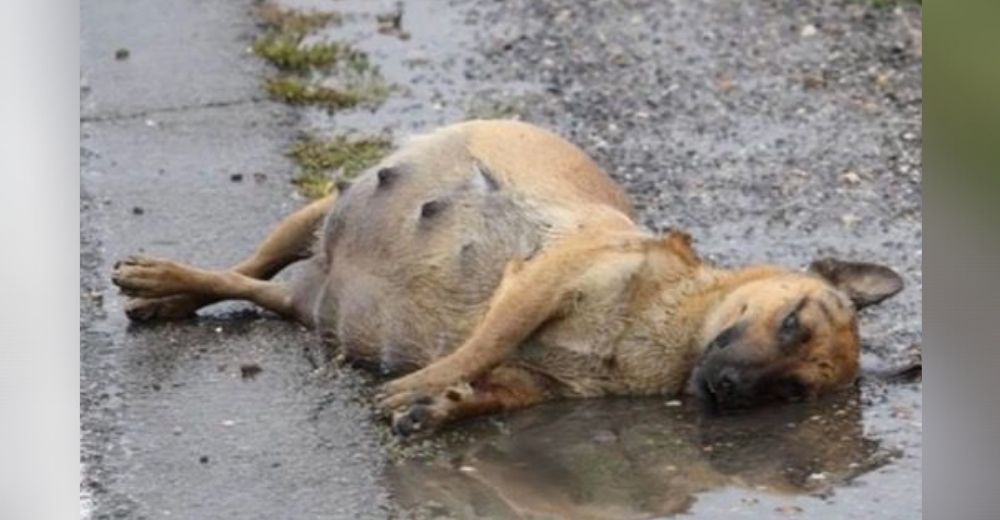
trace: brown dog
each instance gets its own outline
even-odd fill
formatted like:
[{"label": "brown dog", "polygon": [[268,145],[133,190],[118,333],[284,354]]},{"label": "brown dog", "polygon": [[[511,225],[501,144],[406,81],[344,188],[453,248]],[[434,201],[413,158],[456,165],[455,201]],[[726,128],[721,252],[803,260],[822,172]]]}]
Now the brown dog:
[{"label": "brown dog", "polygon": [[[810,398],[853,382],[858,374],[859,342],[855,313],[900,291],[902,278],[886,267],[827,259],[813,263],[808,273],[764,264],[730,271],[702,263],[682,232],[656,236],[636,226],[628,198],[598,166],[578,148],[551,133],[528,124],[506,121],[475,121],[449,126],[413,140],[356,180],[345,192],[318,201],[285,219],[252,256],[226,272],[207,271],[165,260],[133,257],[116,265],[112,280],[131,298],[126,311],[135,320],[178,318],[221,299],[243,299],[316,328],[324,338],[337,344],[346,358],[391,373],[412,372],[384,385],[379,405],[392,414],[393,429],[403,434],[435,428],[458,418],[519,408],[553,398],[617,395],[676,395],[686,388],[722,406],[743,406],[770,400]],[[308,260],[303,273],[290,285],[265,281],[297,260]]]}]

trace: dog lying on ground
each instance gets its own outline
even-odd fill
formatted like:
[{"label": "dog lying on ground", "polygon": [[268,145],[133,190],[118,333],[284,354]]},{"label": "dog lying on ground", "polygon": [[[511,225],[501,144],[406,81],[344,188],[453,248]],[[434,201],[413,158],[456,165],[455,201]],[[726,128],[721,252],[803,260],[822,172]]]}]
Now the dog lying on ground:
[{"label": "dog lying on ground", "polygon": [[[902,278],[885,266],[828,259],[816,260],[806,272],[767,264],[723,270],[700,260],[685,233],[651,234],[638,226],[626,195],[584,152],[554,134],[528,124],[509,121],[472,121],[446,127],[413,139],[340,192],[313,203],[282,221],[252,256],[226,271],[209,271],[162,259],[133,257],[116,264],[112,280],[130,297],[125,310],[134,321],[187,317],[200,307],[225,299],[243,299],[314,328],[349,360],[399,377],[382,386],[379,402],[399,434],[429,431],[460,418],[520,408],[551,399],[625,395],[675,395],[688,391],[721,407],[742,407],[775,400],[809,399],[854,382],[859,372],[858,310],[901,291]],[[284,267],[305,259],[303,272],[290,284],[267,281]]]}]

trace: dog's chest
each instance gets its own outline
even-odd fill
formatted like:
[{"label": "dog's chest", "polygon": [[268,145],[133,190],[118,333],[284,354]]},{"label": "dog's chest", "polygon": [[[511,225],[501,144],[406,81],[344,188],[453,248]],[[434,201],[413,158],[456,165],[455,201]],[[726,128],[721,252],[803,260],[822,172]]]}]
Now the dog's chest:
[{"label": "dog's chest", "polygon": [[690,345],[697,323],[677,313],[676,300],[683,297],[691,282],[682,275],[682,270],[673,273],[679,279],[663,284],[664,274],[660,271],[650,270],[648,264],[638,258],[625,258],[618,262],[603,264],[583,280],[565,316],[542,327],[518,350],[517,362],[541,373],[560,383],[558,391],[568,396],[589,397],[608,395],[639,395],[672,394],[680,390],[695,360]]}]

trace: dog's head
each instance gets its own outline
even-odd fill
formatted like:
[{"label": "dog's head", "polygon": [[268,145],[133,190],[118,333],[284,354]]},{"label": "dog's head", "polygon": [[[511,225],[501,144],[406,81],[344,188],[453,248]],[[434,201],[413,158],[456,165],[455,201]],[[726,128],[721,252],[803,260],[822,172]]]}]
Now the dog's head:
[{"label": "dog's head", "polygon": [[860,343],[856,315],[861,308],[878,303],[900,291],[903,284],[900,276],[885,266],[824,259],[813,263],[807,272],[782,272],[746,283],[728,293],[709,311],[700,336],[705,348],[691,381],[694,391],[723,408],[744,407],[769,401],[810,399],[836,388],[852,383],[858,375]]}]

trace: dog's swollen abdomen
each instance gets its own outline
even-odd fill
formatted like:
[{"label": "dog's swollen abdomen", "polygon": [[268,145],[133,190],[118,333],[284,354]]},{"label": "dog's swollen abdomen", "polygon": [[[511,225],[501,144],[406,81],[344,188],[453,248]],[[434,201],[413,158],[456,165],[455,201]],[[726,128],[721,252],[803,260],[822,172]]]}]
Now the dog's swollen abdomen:
[{"label": "dog's swollen abdomen", "polygon": [[[548,223],[515,193],[504,189],[494,174],[468,154],[464,148],[446,140],[419,154],[405,148],[357,179],[329,213],[319,247],[327,270],[320,293],[304,299],[314,302],[313,321],[326,337],[338,337],[347,357],[369,361],[385,372],[405,371],[424,364],[453,350],[464,340],[483,313],[489,299],[502,277],[504,267],[511,259],[523,259],[541,247]],[[321,282],[302,284],[302,292],[315,291]]]}]

